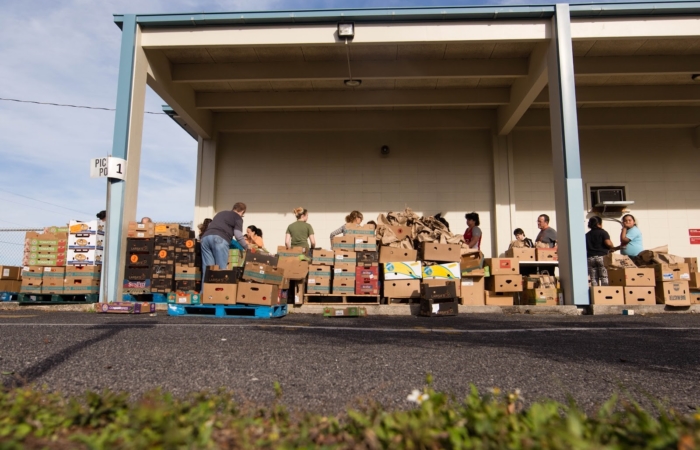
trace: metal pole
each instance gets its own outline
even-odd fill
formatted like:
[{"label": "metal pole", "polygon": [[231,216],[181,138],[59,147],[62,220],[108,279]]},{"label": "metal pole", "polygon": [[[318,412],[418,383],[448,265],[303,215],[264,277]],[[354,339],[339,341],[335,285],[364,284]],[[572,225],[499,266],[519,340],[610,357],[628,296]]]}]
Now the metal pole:
[{"label": "metal pole", "polygon": [[107,220],[105,223],[104,248],[103,250],[102,265],[101,287],[103,294],[103,303],[109,303],[110,301],[108,295],[108,289],[107,284],[104,279],[104,277],[107,273],[108,252],[109,246],[108,247],[109,240],[107,239],[106,230],[107,229],[106,224],[111,217],[110,205],[111,189],[111,182],[108,176],[107,178],[106,197],[106,208]]}]

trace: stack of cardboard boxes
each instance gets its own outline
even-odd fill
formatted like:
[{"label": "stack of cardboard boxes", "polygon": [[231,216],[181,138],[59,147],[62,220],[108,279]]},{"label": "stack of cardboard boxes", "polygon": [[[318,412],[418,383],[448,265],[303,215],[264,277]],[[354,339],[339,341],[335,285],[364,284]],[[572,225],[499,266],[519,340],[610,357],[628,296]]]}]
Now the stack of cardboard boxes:
[{"label": "stack of cardboard boxes", "polygon": [[379,262],[382,266],[383,282],[383,295],[391,305],[393,299],[417,299],[421,298],[421,284],[423,277],[423,269],[422,264],[418,259],[418,254],[417,250],[381,246],[379,252]]},{"label": "stack of cardboard boxes", "polygon": [[299,247],[295,247],[288,249],[284,246],[280,246],[277,251],[278,263],[278,267],[284,269],[285,278],[290,282],[288,297],[288,303],[302,304],[305,292],[305,285],[304,281],[309,273],[309,260],[303,248]]},{"label": "stack of cardboard boxes", "polygon": [[489,276],[486,281],[487,289],[485,292],[485,305],[511,306],[515,304],[515,299],[517,294],[523,291],[523,279],[519,269],[519,259],[513,258],[490,258],[485,260],[484,264],[489,270]]},{"label": "stack of cardboard boxes", "polygon": [[66,265],[68,253],[68,227],[51,227],[52,232],[27,232],[25,238],[23,264],[25,266],[62,267]]},{"label": "stack of cardboard boxes", "polygon": [[459,300],[456,287],[459,283],[452,280],[449,280],[437,286],[426,283],[421,283],[421,297],[419,314],[422,316],[432,317],[441,316],[456,316],[458,313],[458,306]]},{"label": "stack of cardboard boxes", "polygon": [[[127,237],[126,244],[126,251],[123,290],[124,294],[143,294],[151,292],[151,276],[154,248],[154,241],[153,237],[148,238],[142,237]],[[135,235],[147,236],[148,232],[141,231],[128,234]]]},{"label": "stack of cardboard boxes", "polygon": [[[63,294],[68,295],[94,295],[99,294],[101,278],[101,274],[105,236],[105,221],[94,220],[86,222],[72,221],[69,224],[68,249],[67,268],[62,275],[64,283]],[[47,272],[44,272],[44,283],[46,286]],[[55,280],[59,274],[53,274]]]},{"label": "stack of cardboard boxes", "polygon": [[689,264],[685,263],[670,263],[668,264],[658,264],[654,265],[654,272],[656,280],[656,303],[665,304],[671,306],[690,306],[691,302],[690,289],[689,283],[691,279]]},{"label": "stack of cardboard boxes", "polygon": [[178,237],[159,235],[157,233],[154,239],[153,262],[151,268],[151,293],[168,293],[174,291],[175,269],[175,248]]},{"label": "stack of cardboard boxes", "polygon": [[688,264],[690,272],[690,280],[689,284],[690,294],[690,298],[691,304],[700,304],[700,273],[698,270],[698,257],[692,257],[690,258],[685,258],[686,265]]},{"label": "stack of cardboard boxes", "polygon": [[0,293],[16,293],[20,292],[21,284],[21,276],[22,268],[13,266],[0,266]]}]

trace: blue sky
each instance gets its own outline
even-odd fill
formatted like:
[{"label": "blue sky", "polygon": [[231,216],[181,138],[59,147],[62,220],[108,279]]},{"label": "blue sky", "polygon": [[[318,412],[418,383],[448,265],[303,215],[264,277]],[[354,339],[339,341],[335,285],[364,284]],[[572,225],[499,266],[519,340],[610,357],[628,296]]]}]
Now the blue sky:
[{"label": "blue sky", "polygon": [[[112,13],[160,13],[419,6],[446,6],[450,5],[548,3],[539,1],[433,1],[293,0],[196,1],[190,0],[129,0],[107,1],[80,0],[6,0],[0,9],[0,97],[38,101],[113,108],[116,100],[116,84],[121,31],[113,24]],[[107,155],[111,150],[114,120],[114,112],[23,104],[0,101],[0,228],[35,227],[64,224],[71,219],[90,219],[105,206],[105,181],[89,178],[89,159]],[[147,215],[158,221],[189,221],[193,213],[196,154],[196,142],[166,116],[146,114],[145,121],[137,216]],[[160,111],[163,102],[149,89],[146,105],[147,111]]]}]

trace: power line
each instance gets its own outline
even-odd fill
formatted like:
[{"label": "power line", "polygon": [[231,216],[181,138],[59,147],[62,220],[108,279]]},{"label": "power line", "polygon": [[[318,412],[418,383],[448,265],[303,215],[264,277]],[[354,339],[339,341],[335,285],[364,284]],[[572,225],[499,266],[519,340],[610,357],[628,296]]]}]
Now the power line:
[{"label": "power line", "polygon": [[[64,104],[55,103],[47,102],[42,102],[26,100],[15,99],[7,98],[0,98],[0,101],[8,101],[12,102],[33,104],[63,107],[67,107],[83,109],[97,110],[112,111],[117,111],[113,108],[97,107],[80,105]],[[168,115],[163,112],[159,112],[143,111],[147,114],[162,115]]]},{"label": "power line", "polygon": [[56,204],[40,200],[38,200],[34,198],[19,194],[14,193],[10,191],[0,188],[0,191],[2,191],[10,194],[16,196],[21,197],[38,202],[46,204],[64,209],[83,214],[91,215],[90,214],[83,211],[76,210],[69,208]]},{"label": "power line", "polygon": [[[31,205],[17,202],[3,198],[0,197],[0,200],[16,204],[27,207],[33,208],[44,211],[50,212],[54,214],[65,214],[60,212],[50,210],[36,206]],[[87,214],[85,213],[80,213],[83,214]]]},{"label": "power line", "polygon": [[4,219],[0,219],[0,222],[3,222],[16,225],[23,226],[22,224],[10,221],[8,221]]},{"label": "power line", "polygon": [[3,241],[0,241],[0,243],[5,244],[12,245],[23,246],[24,244],[25,243],[19,244],[21,243],[15,243]]}]

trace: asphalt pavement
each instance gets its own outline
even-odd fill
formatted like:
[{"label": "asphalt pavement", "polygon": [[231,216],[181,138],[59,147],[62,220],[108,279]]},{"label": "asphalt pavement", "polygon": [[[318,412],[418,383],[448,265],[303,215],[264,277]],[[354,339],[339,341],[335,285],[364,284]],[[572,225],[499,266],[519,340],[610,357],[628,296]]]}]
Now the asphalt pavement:
[{"label": "asphalt pavement", "polygon": [[436,318],[402,317],[329,318],[298,314],[271,320],[245,320],[138,315],[124,315],[23,310],[0,312],[0,374],[5,387],[32,384],[67,393],[107,389],[140,393],[159,387],[176,395],[227,387],[242,402],[265,405],[273,400],[273,382],[279,381],[283,389],[283,401],[293,409],[329,413],[375,400],[390,408],[407,408],[406,397],[412,389],[423,387],[426,373],[434,375],[434,388],[465,397],[472,383],[482,390],[498,387],[507,390],[520,389],[526,401],[547,398],[565,401],[569,394],[587,409],[592,409],[617,391],[648,404],[649,395],[687,413],[700,405],[700,391],[696,388],[700,372],[700,317],[693,315],[610,316],[468,315]]}]

